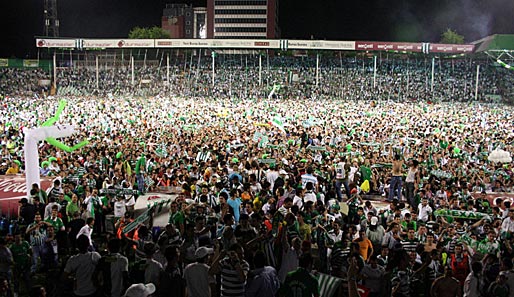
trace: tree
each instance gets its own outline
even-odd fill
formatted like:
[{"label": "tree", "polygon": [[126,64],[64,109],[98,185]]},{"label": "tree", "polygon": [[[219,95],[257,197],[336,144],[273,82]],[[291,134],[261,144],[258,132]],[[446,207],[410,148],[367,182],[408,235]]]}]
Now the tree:
[{"label": "tree", "polygon": [[449,28],[446,31],[441,34],[441,39],[440,43],[447,44],[463,44],[464,42],[464,36],[463,36],[459,34],[455,31]]},{"label": "tree", "polygon": [[133,39],[165,39],[170,38],[170,33],[161,28],[156,26],[149,28],[143,28],[135,26],[129,33],[128,38]]}]

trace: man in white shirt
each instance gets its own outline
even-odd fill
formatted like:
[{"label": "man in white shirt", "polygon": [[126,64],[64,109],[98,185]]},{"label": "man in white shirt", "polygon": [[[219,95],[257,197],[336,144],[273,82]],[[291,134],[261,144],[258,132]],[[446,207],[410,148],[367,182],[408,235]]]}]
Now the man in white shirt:
[{"label": "man in white shirt", "polygon": [[95,272],[96,266],[102,256],[96,252],[88,252],[89,241],[86,235],[82,235],[77,238],[77,245],[80,253],[69,258],[64,269],[63,279],[67,279],[69,275],[73,275],[75,279],[75,284],[73,292],[75,296],[92,296],[98,291],[93,282],[93,275]]},{"label": "man in white shirt", "polygon": [[514,234],[514,209],[511,208],[509,211],[508,217],[504,219],[502,224],[501,229],[502,233],[505,232],[512,234],[510,235]]},{"label": "man in white shirt", "polygon": [[274,184],[276,180],[279,176],[279,172],[275,169],[275,163],[274,165],[273,163],[269,165],[270,169],[269,170],[266,174],[266,180],[271,184],[270,189],[272,189],[274,188]]},{"label": "man in white shirt", "polygon": [[156,250],[156,245],[152,242],[147,242],[144,246],[144,251],[146,256],[145,273],[145,283],[152,283],[159,287],[159,283],[161,275],[164,271],[164,269],[161,264],[157,261],[153,259],[153,255],[155,254]]},{"label": "man in white shirt", "polygon": [[311,173],[313,173],[313,169],[312,167],[308,167],[307,169],[307,173],[302,175],[301,174],[301,179],[302,187],[305,189],[308,182],[310,182],[313,184],[314,190],[317,190],[318,188],[318,183],[317,178]]},{"label": "man in white shirt", "polygon": [[199,247],[195,253],[196,262],[188,265],[184,270],[184,278],[186,282],[187,296],[192,297],[196,297],[211,296],[210,289],[210,284],[215,282],[212,276],[209,276],[209,267],[206,263],[208,262],[209,256],[213,254],[214,250],[211,248]]},{"label": "man in white shirt", "polygon": [[432,209],[428,204],[428,198],[424,197],[423,197],[421,202],[418,207],[418,220],[420,220],[424,222],[427,222],[429,219],[430,213],[431,215],[433,211]]},{"label": "man in white shirt", "polygon": [[87,219],[86,224],[81,228],[76,237],[78,239],[81,235],[85,235],[88,238],[89,242],[89,246],[92,247],[92,242],[91,235],[93,231],[94,222],[94,218],[91,217]]},{"label": "man in white shirt", "polygon": [[101,277],[99,278],[104,280],[99,289],[103,291],[103,296],[120,297],[124,288],[128,281],[128,259],[120,254],[119,254],[121,242],[118,238],[113,238],[108,243],[108,248],[109,254],[106,255],[99,260],[96,271],[98,271]]}]

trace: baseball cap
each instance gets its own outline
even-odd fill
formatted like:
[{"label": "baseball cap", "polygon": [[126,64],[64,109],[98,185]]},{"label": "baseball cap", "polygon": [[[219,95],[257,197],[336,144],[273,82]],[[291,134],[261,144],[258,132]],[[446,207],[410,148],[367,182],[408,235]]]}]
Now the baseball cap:
[{"label": "baseball cap", "polygon": [[151,283],[145,284],[140,283],[138,284],[134,284],[129,287],[126,292],[124,296],[125,297],[146,297],[152,294],[156,291],[156,289],[155,285]]},{"label": "baseball cap", "polygon": [[371,220],[371,226],[376,226],[378,222],[378,218],[376,217],[372,217]]},{"label": "baseball cap", "polygon": [[202,246],[197,249],[195,253],[195,258],[198,259],[204,258],[206,256],[214,253],[214,250],[211,248],[204,247]]}]

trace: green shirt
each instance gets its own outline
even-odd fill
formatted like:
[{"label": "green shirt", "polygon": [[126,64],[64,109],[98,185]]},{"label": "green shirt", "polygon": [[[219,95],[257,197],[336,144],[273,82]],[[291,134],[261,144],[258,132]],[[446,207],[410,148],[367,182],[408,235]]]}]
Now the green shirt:
[{"label": "green shirt", "polygon": [[313,275],[303,268],[299,268],[296,270],[288,273],[284,285],[284,290],[285,296],[290,297],[310,297],[314,295],[319,295],[320,292],[317,279]]},{"label": "green shirt", "polygon": [[30,244],[26,241],[21,241],[19,245],[15,243],[12,244],[10,248],[15,264],[18,267],[28,267],[30,264],[30,258],[29,254],[31,249]]},{"label": "green shirt", "polygon": [[145,171],[146,161],[145,157],[143,156],[141,156],[137,161],[136,165],[135,166],[135,172],[136,174],[140,174],[140,173]]},{"label": "green shirt", "polygon": [[80,208],[77,203],[70,202],[66,207],[66,213],[70,219],[72,218],[74,213],[79,211],[80,209]]},{"label": "green shirt", "polygon": [[170,213],[169,219],[169,223],[171,223],[175,225],[177,227],[185,222],[185,218],[183,213],[182,211],[178,211],[174,213]]},{"label": "green shirt", "polygon": [[64,228],[64,225],[62,221],[59,217],[57,217],[54,219],[53,219],[50,217],[49,217],[44,221],[47,222],[48,222],[52,224],[54,228],[55,232],[56,232],[60,231],[63,226]]}]

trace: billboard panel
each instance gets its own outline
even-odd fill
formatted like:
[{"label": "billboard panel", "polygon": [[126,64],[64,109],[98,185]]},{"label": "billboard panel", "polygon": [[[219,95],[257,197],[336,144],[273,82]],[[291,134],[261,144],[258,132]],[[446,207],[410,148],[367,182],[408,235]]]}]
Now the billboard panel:
[{"label": "billboard panel", "polygon": [[75,48],[76,44],[76,40],[74,39],[36,39],[36,46],[42,48]]}]

